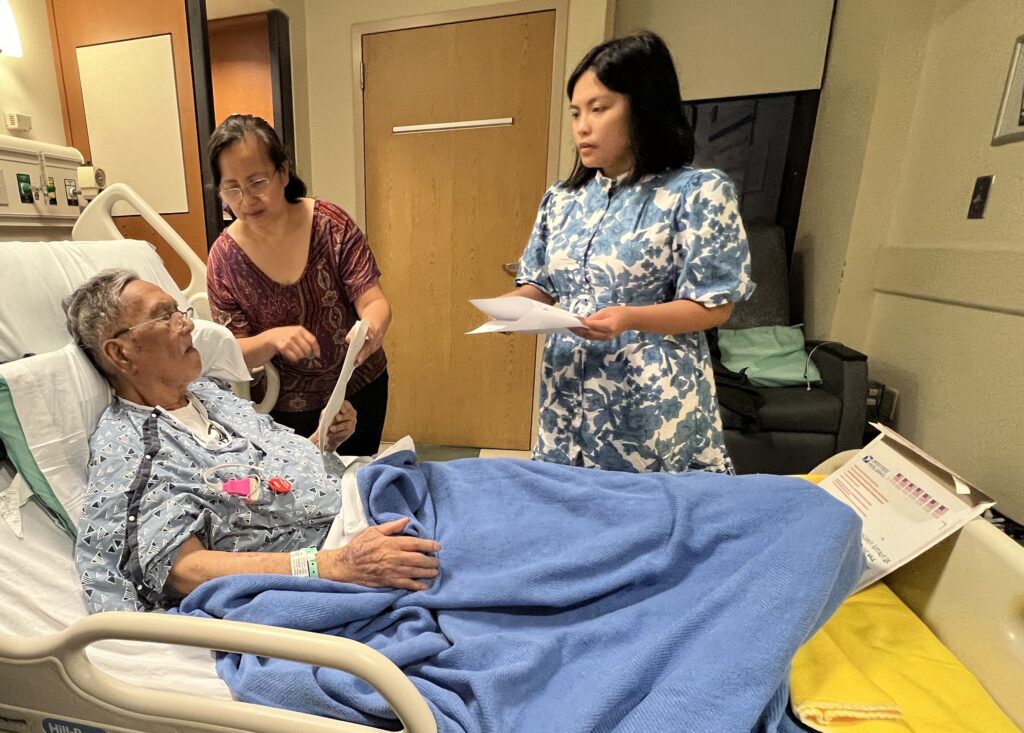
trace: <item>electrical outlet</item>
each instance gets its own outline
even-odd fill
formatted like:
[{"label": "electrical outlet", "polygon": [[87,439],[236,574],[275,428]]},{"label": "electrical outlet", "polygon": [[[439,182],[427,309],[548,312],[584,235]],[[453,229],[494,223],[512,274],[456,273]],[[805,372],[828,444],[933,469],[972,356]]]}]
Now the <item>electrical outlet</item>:
[{"label": "electrical outlet", "polygon": [[885,389],[885,385],[879,382],[869,380],[868,384],[867,401],[869,409],[872,408],[877,412],[880,406],[881,397]]},{"label": "electrical outlet", "polygon": [[967,219],[980,219],[984,218],[985,211],[994,176],[990,175],[986,176],[980,176],[976,180],[969,205]]},{"label": "electrical outlet", "polygon": [[26,132],[31,130],[31,116],[14,112],[4,112],[4,120],[6,128],[11,131]]},{"label": "electrical outlet", "polygon": [[886,386],[881,395],[881,399],[879,407],[879,418],[888,425],[894,425],[895,421],[899,392],[893,387]]}]

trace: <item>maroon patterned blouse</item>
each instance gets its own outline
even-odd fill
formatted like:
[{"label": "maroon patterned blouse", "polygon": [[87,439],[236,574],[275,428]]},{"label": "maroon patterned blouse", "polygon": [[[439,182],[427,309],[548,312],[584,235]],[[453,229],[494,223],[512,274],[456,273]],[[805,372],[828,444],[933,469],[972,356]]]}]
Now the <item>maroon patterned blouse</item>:
[{"label": "maroon patterned blouse", "polygon": [[[357,296],[378,283],[381,274],[363,233],[339,206],[317,199],[314,203],[310,248],[305,270],[296,282],[286,285],[276,282],[259,269],[226,230],[215,241],[208,258],[207,287],[214,319],[229,328],[236,337],[252,336],[275,327],[300,324],[314,334],[320,346],[320,357],[292,363],[277,355],[272,361],[281,373],[281,394],[274,409],[284,412],[319,410],[327,403],[347,351],[345,336],[358,317],[353,304]],[[355,393],[382,374],[386,366],[386,358],[382,348],[355,370],[348,386],[348,395]]]}]

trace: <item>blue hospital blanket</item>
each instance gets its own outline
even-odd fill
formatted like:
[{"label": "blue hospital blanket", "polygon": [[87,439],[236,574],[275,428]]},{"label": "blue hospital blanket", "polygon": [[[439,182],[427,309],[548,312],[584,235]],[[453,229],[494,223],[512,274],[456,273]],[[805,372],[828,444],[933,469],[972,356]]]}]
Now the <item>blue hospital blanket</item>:
[{"label": "blue hospital blanket", "polygon": [[[441,574],[428,591],[377,590],[329,581],[267,575],[227,576],[201,585],[179,606],[182,613],[275,625],[345,636],[372,646],[397,664],[426,698],[442,732],[679,731],[717,733],[796,730],[787,716],[789,663],[796,649],[828,618],[853,587],[862,569],[860,521],[852,511],[812,484],[797,478],[706,474],[627,474],[508,459],[474,459],[417,465],[410,450],[359,470],[359,490],[371,524],[412,515],[409,532],[440,541]],[[394,729],[398,724],[388,705],[362,681],[339,671],[227,653],[218,660],[218,671],[239,699]]]}]

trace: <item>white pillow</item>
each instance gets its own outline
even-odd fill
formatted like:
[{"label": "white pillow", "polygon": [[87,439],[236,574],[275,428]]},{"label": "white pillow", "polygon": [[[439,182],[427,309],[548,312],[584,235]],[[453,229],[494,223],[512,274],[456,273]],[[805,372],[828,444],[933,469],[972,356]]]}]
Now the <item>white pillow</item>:
[{"label": "white pillow", "polygon": [[0,242],[0,291],[3,295],[5,316],[0,321],[0,362],[21,358],[26,354],[40,354],[58,349],[71,341],[61,303],[63,299],[89,278],[103,269],[116,266],[132,270],[142,279],[159,286],[175,298],[182,307],[188,306],[183,295],[165,268],[162,260],[149,243],[136,240],[117,240],[97,242]]},{"label": "white pillow", "polygon": [[5,460],[0,460],[0,517],[19,539],[23,535],[21,517],[19,509],[32,499],[32,492],[21,475],[17,473],[12,464]]},{"label": "white pillow", "polygon": [[246,365],[238,342],[226,327],[207,320],[195,319],[192,335],[193,345],[200,353],[204,375],[234,383],[251,381],[251,376]]},{"label": "white pillow", "polygon": [[[56,351],[29,357],[0,365],[0,435],[15,466],[36,497],[65,531],[74,536],[87,484],[88,440],[111,397],[109,385],[93,366],[82,350],[72,343]],[[204,375],[235,382],[246,381],[250,378],[237,342],[226,328],[212,322],[196,320],[193,342],[201,357]],[[12,526],[21,522],[11,513],[19,511],[20,504],[9,498],[0,504],[6,515],[2,517]]]}]

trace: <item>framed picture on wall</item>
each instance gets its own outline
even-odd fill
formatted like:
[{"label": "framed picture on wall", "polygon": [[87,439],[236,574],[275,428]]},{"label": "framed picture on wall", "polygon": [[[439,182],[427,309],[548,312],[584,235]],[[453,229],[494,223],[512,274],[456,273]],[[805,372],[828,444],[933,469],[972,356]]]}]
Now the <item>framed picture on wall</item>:
[{"label": "framed picture on wall", "polygon": [[1024,139],[1024,35],[1016,39],[992,140],[992,145],[999,145]]}]

